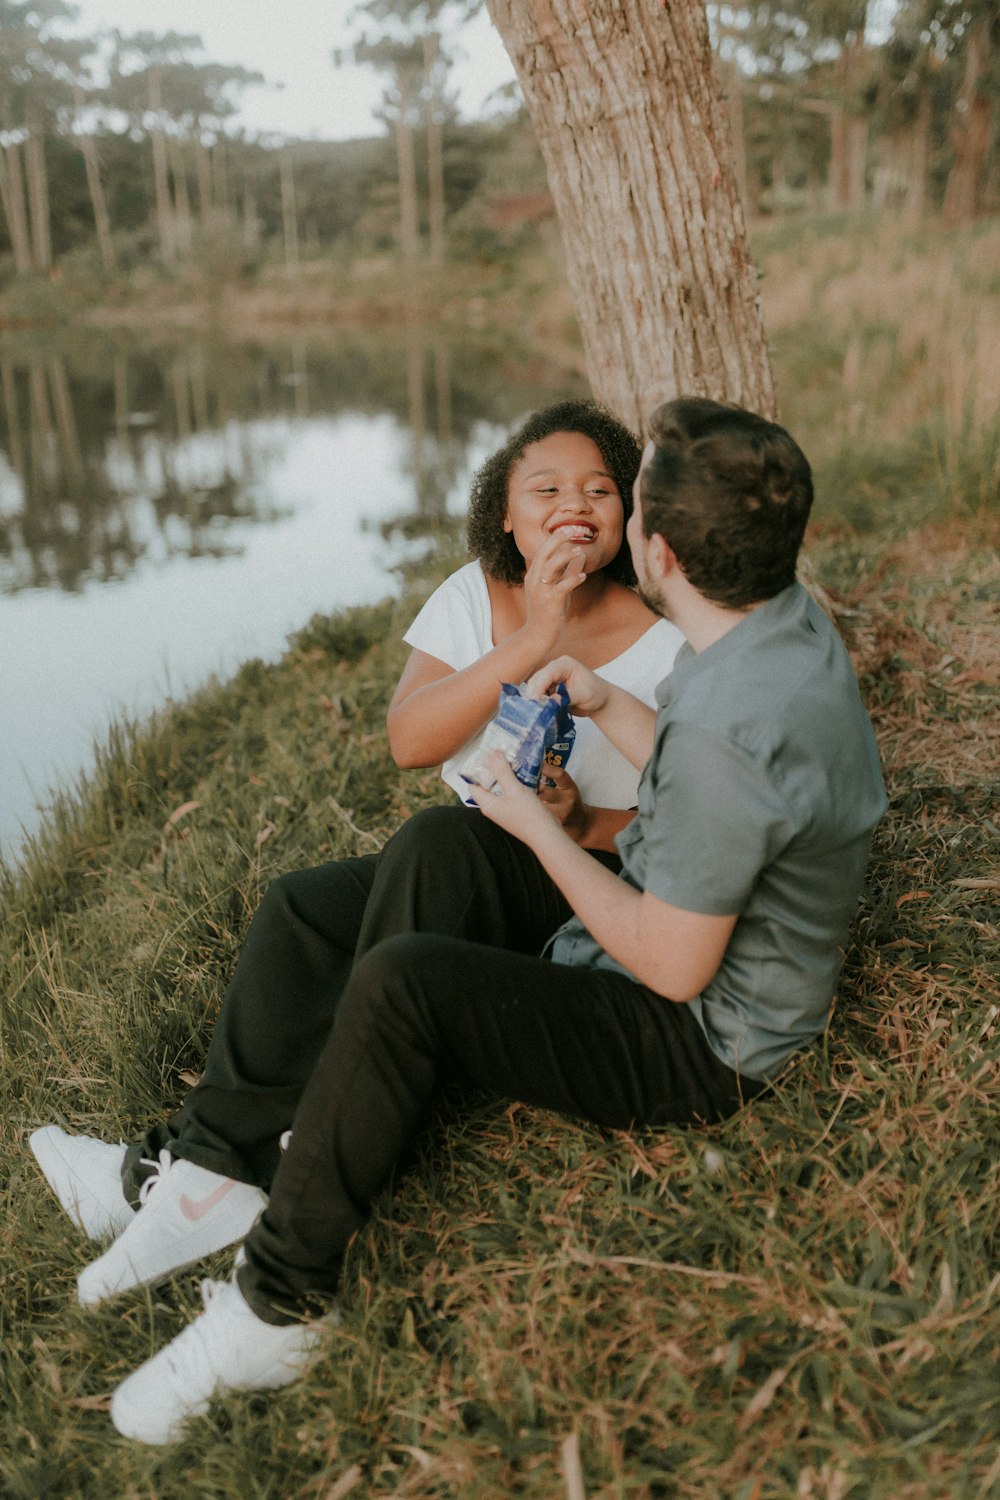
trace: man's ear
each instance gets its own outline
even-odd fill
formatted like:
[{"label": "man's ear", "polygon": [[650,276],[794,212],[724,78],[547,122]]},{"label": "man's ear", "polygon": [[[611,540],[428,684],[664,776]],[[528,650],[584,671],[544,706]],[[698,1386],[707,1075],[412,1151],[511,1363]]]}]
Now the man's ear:
[{"label": "man's ear", "polygon": [[647,539],[648,545],[647,559],[653,564],[656,571],[660,576],[665,577],[679,566],[676,556],[666,539],[659,532],[655,532]]}]

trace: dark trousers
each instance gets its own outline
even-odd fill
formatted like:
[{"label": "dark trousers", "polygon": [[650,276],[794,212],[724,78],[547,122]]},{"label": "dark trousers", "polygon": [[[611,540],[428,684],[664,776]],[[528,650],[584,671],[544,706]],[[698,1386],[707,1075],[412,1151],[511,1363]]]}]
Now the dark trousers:
[{"label": "dark trousers", "polygon": [[[615,971],[571,968],[536,956],[570,911],[530,850],[472,809],[450,806],[427,810],[410,820],[378,853],[284,876],[271,886],[251,924],[212,1039],[202,1079],[181,1111],[129,1152],[124,1183],[133,1200],[143,1173],[140,1159],[161,1149],[271,1190],[270,1203],[249,1237],[238,1281],[250,1305],[266,1321],[284,1322],[335,1290],[348,1241],[368,1217],[371,1201],[411,1149],[437,1091],[446,1083],[470,1087],[615,1127],[719,1120],[762,1088],[737,1076],[713,1054],[691,1013]],[[277,1140],[290,1127],[293,1135],[283,1155]]]},{"label": "dark trousers", "polygon": [[[539,954],[548,937],[570,914],[567,903],[526,846],[484,819],[477,809],[451,805],[429,809],[408,820],[379,853],[346,859],[287,874],[270,884],[249,927],[209,1045],[203,1076],[176,1115],[155,1126],[127,1154],[122,1181],[129,1201],[137,1205],[139,1188],[161,1149],[214,1171],[269,1189],[280,1156],[279,1139],[290,1127],[304,1089],[324,1049],[355,962],[386,938],[417,932],[467,938],[520,953]],[[613,869],[619,866],[615,855],[596,856]]]}]

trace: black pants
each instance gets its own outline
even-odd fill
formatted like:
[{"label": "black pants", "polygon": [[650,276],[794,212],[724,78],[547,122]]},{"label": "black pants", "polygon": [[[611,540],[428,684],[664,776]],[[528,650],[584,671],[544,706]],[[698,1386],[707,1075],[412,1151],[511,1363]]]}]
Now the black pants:
[{"label": "black pants", "polygon": [[[615,1127],[723,1119],[762,1087],[733,1073],[713,1055],[691,1014],[615,971],[570,969],[535,956],[569,913],[565,901],[528,848],[471,809],[452,806],[427,810],[411,819],[378,853],[283,876],[271,886],[251,924],[212,1039],[202,1079],[180,1112],[129,1151],[124,1176],[126,1191],[134,1202],[147,1159],[165,1145],[173,1154],[271,1190],[270,1204],[248,1239],[240,1286],[260,1317],[285,1322],[310,1299],[334,1291],[347,1242],[367,1217],[371,1200],[412,1145],[435,1093],[445,1082],[474,1087]],[[293,1137],[283,1157],[277,1140],[290,1127]]]},{"label": "black pants", "polygon": [[[126,1197],[137,1205],[139,1187],[150,1169],[142,1165],[164,1149],[207,1168],[268,1189],[279,1161],[279,1138],[291,1126],[300,1098],[326,1043],[355,961],[388,937],[417,932],[470,938],[498,948],[535,955],[570,913],[566,902],[527,847],[483,818],[477,809],[451,805],[422,811],[403,825],[379,853],[346,859],[287,874],[270,884],[249,928],[211,1040],[202,1077],[178,1114],[155,1126],[128,1153],[123,1174]],[[599,853],[602,862],[617,870],[617,857]]]}]

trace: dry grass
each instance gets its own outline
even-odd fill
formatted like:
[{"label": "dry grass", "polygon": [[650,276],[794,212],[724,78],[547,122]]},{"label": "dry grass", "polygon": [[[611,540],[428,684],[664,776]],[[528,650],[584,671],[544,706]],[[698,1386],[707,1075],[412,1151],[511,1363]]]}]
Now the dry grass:
[{"label": "dry grass", "polygon": [[[440,792],[433,775],[399,774],[387,758],[381,715],[401,661],[397,641],[409,604],[314,621],[275,668],[258,663],[144,726],[113,731],[92,784],[53,809],[21,875],[0,871],[0,1184],[0,1491],[7,1500],[407,1497],[446,1500],[985,1500],[1000,1495],[1000,1340],[995,1312],[1000,1281],[1000,921],[998,543],[994,436],[955,444],[947,469],[934,470],[949,424],[899,433],[892,458],[822,424],[840,420],[846,381],[888,421],[909,386],[948,368],[898,315],[879,361],[845,359],[858,308],[875,321],[892,302],[857,246],[802,245],[771,245],[772,279],[789,297],[778,373],[812,422],[789,422],[810,449],[829,440],[824,482],[840,472],[844,505],[821,507],[808,547],[854,656],[885,761],[891,807],[879,830],[833,1021],[825,1043],[796,1061],[770,1096],[718,1130],[611,1135],[515,1105],[443,1102],[418,1161],[355,1244],[345,1283],[345,1323],[311,1378],[271,1398],[235,1397],[219,1405],[171,1450],[148,1452],[115,1437],[105,1408],[118,1380],[181,1327],[199,1304],[194,1274],[95,1314],[74,1305],[73,1278],[85,1253],[25,1154],[24,1136],[43,1120],[116,1138],[175,1106],[200,1065],[218,996],[262,887],[279,870],[366,847]],[[801,325],[808,297],[791,273],[814,252],[825,325]],[[924,335],[965,347],[973,283],[966,278],[959,308]],[[952,283],[900,262],[907,297]],[[973,396],[963,365],[949,387]]]}]

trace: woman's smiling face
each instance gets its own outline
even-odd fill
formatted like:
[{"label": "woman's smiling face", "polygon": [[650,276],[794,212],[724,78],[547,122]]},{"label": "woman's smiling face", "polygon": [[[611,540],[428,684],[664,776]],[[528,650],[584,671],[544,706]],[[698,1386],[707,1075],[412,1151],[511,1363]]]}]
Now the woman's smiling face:
[{"label": "woman's smiling face", "polygon": [[585,572],[591,574],[606,566],[618,553],[623,535],[623,508],[620,494],[594,441],[579,432],[556,432],[528,446],[510,472],[504,530],[510,533],[528,567],[538,549],[550,536],[558,535],[580,550]]}]

